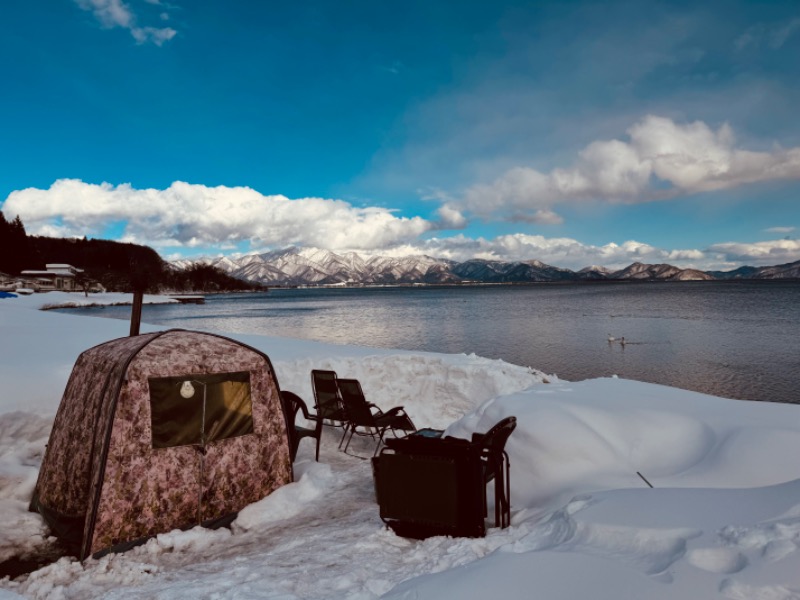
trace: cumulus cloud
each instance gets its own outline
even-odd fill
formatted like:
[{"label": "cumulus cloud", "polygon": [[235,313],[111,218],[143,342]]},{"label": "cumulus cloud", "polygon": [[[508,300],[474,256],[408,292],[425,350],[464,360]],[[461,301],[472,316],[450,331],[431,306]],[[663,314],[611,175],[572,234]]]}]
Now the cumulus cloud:
[{"label": "cumulus cloud", "polygon": [[458,261],[474,258],[504,261],[521,261],[535,259],[554,266],[576,270],[591,265],[605,266],[612,269],[625,267],[634,262],[653,263],[669,262],[678,266],[694,267],[708,262],[706,254],[699,250],[666,250],[633,240],[617,243],[611,242],[601,246],[586,244],[572,238],[558,237],[550,238],[543,236],[517,233],[499,236],[492,239],[472,238],[461,235],[444,238],[434,238],[417,247],[417,252]]},{"label": "cumulus cloud", "polygon": [[57,180],[49,189],[30,188],[12,192],[2,207],[6,214],[20,215],[29,233],[65,237],[102,235],[111,225],[124,223],[123,241],[149,244],[159,248],[174,246],[194,247],[201,246],[227,247],[245,241],[257,246],[280,246],[295,244],[334,249],[375,249],[405,242],[444,225],[417,217],[410,218],[398,217],[391,210],[375,207],[357,208],[344,201],[318,198],[290,199],[281,195],[264,195],[248,187],[212,187],[176,182],[164,190],[134,188],[130,185],[92,184],[73,179]]},{"label": "cumulus cloud", "polygon": [[[177,34],[176,30],[168,27],[162,28],[147,26],[142,27],[137,24],[137,18],[128,5],[120,0],[74,0],[81,9],[92,12],[103,27],[109,28],[120,27],[129,31],[136,41],[140,44],[151,42],[159,46],[171,39]],[[151,4],[160,4],[157,2],[147,1]]]},{"label": "cumulus cloud", "polygon": [[443,228],[454,229],[461,229],[467,226],[468,222],[462,213],[457,209],[446,203],[436,210]]},{"label": "cumulus cloud", "polygon": [[[30,188],[10,193],[2,208],[5,215],[20,215],[29,234],[59,237],[108,237],[107,232],[113,230],[113,238],[128,242],[147,244],[168,255],[180,249],[206,255],[235,249],[249,251],[283,248],[292,245],[395,256],[421,254],[460,261],[476,258],[508,261],[537,259],[554,266],[576,270],[593,264],[618,269],[635,262],[672,264],[679,267],[707,270],[727,270],[746,264],[758,266],[800,261],[800,241],[783,239],[750,243],[726,242],[703,249],[665,249],[635,240],[592,245],[570,238],[515,233],[488,239],[461,235],[423,239],[437,231],[461,227],[466,223],[460,211],[444,206],[438,210],[438,221],[400,217],[392,210],[379,207],[356,207],[342,200],[318,198],[290,199],[281,195],[264,195],[248,187],[213,187],[176,182],[166,189],[135,189],[130,185],[90,184],[74,179],[61,179],[47,189]],[[773,228],[772,233],[784,233],[783,228]]]},{"label": "cumulus cloud", "polygon": [[760,266],[781,264],[793,262],[800,260],[800,240],[783,239],[750,243],[730,242],[712,245],[708,251],[725,255],[731,261]]},{"label": "cumulus cloud", "polygon": [[541,223],[558,223],[560,219],[553,209],[556,205],[591,200],[619,203],[638,203],[678,196],[732,188],[746,184],[783,179],[800,179],[800,147],[787,149],[777,147],[766,153],[738,148],[732,128],[726,124],[715,130],[702,122],[679,124],[668,118],[649,115],[627,129],[628,140],[594,141],[581,150],[573,167],[544,172],[528,167],[513,167],[491,183],[474,185],[451,207],[486,218],[500,218],[512,221],[529,221]]},{"label": "cumulus cloud", "polygon": [[405,244],[381,253],[396,256],[421,254],[458,261],[463,261],[475,258],[487,260],[508,261],[524,261],[535,259],[556,267],[578,270],[588,266],[602,266],[612,270],[624,268],[635,262],[650,264],[666,263],[682,268],[692,268],[702,270],[732,270],[742,265],[763,266],[792,262],[800,259],[800,244],[784,240],[759,242],[751,244],[739,243],[718,244],[707,249],[664,249],[634,240],[596,245],[586,244],[572,238],[531,235],[519,233],[499,236],[491,239],[470,237],[463,235],[448,237],[437,237],[421,242]]}]

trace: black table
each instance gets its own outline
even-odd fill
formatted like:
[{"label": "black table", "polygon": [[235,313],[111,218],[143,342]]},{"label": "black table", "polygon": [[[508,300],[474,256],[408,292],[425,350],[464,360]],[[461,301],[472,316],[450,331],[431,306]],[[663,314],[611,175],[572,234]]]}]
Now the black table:
[{"label": "black table", "polygon": [[479,447],[466,440],[442,436],[441,430],[419,430],[406,437],[386,440],[386,446],[372,461],[376,495],[382,520],[399,535],[419,539],[439,535],[470,537],[485,537],[485,485]]}]

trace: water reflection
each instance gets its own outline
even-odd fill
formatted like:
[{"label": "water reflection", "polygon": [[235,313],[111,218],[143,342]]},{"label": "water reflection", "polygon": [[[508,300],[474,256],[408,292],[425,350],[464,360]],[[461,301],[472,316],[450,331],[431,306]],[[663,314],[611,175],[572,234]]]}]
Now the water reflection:
[{"label": "water reflection", "polygon": [[[472,353],[544,370],[570,380],[614,375],[737,398],[798,402],[800,398],[800,378],[796,375],[800,346],[800,325],[794,314],[800,298],[800,284],[785,282],[724,284],[693,282],[682,284],[548,285],[487,287],[273,290],[268,293],[210,296],[205,305],[144,306],[143,321],[168,326],[281,336],[335,343],[449,353]],[[104,310],[80,309],[85,313],[127,319],[130,307],[110,307]],[[626,346],[606,341],[609,335],[626,338]]]}]

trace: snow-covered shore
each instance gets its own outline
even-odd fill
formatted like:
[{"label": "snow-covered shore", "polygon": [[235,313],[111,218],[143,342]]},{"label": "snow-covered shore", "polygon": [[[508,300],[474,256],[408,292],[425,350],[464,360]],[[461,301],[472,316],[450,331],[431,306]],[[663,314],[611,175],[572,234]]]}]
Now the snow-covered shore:
[{"label": "snow-covered shore", "polygon": [[[510,598],[575,599],[661,598],[800,599],[800,410],[798,406],[728,400],[662,386],[612,378],[570,383],[528,368],[469,355],[442,355],[341,346],[286,339],[232,334],[271,356],[281,387],[311,399],[310,369],[327,368],[360,380],[369,399],[385,407],[403,404],[418,426],[445,428],[459,437],[487,429],[504,416],[515,415],[519,423],[507,446],[511,460],[512,526],[505,530],[491,529],[484,539],[433,538],[419,542],[398,537],[383,527],[374,498],[369,462],[337,452],[335,434],[326,432],[319,465],[313,461],[313,444],[304,441],[295,465],[296,481],[243,511],[231,530],[169,532],[127,553],[81,563],[67,558],[16,580],[0,580],[0,598],[260,598],[484,598],[490,594]],[[0,562],[42,543],[45,532],[40,518],[26,510],[53,418],[74,361],[83,349],[128,334],[128,322],[39,311],[42,304],[66,301],[46,293],[0,301]],[[92,303],[121,301],[111,294],[88,298]],[[655,487],[650,490],[636,473],[643,473]],[[83,295],[68,295],[78,303]]]}]

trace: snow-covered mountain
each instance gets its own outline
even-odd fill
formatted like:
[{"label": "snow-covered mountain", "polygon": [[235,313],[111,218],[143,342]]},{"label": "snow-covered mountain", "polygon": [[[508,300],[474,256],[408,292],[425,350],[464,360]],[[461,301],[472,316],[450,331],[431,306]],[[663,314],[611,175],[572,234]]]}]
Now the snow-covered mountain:
[{"label": "snow-covered mountain", "polygon": [[267,285],[401,284],[422,283],[430,284],[468,282],[497,283],[549,282],[600,280],[665,281],[694,281],[739,278],[755,279],[800,278],[800,262],[772,267],[745,267],[726,273],[718,272],[708,273],[693,269],[683,269],[667,264],[648,265],[637,262],[621,270],[613,271],[601,266],[589,266],[577,272],[548,265],[537,260],[519,261],[502,261],[475,259],[459,262],[422,255],[401,257],[363,256],[353,252],[338,254],[324,249],[291,247],[286,249],[234,258],[226,257],[192,260],[178,260],[171,263],[173,267],[183,269],[198,263],[210,264],[237,278]]},{"label": "snow-covered mountain", "polygon": [[577,274],[582,280],[601,280],[608,279],[612,272],[612,270],[602,266],[594,265],[590,265],[578,271]]},{"label": "snow-covered mountain", "polygon": [[710,272],[716,279],[800,279],[800,260],[795,262],[773,266],[757,267],[744,266],[732,271],[726,272]]},{"label": "snow-covered mountain", "polygon": [[671,265],[665,264],[649,265],[636,262],[624,269],[613,273],[608,276],[609,279],[654,280],[679,281],[706,280],[714,280],[714,277],[704,272],[692,269],[680,269]]},{"label": "snow-covered mountain", "polygon": [[461,279],[450,272],[455,263],[422,255],[396,258],[381,256],[364,257],[354,252],[340,254],[316,248],[292,248],[260,254],[248,255],[233,259],[226,257],[215,259],[202,259],[195,261],[180,260],[171,263],[178,268],[186,268],[197,262],[213,265],[235,277],[269,285],[301,285],[312,284],[327,285],[345,283],[373,284],[412,283],[440,283],[457,282]]},{"label": "snow-covered mountain", "polygon": [[452,272],[463,280],[473,280],[485,282],[539,282],[573,280],[577,279],[576,274],[572,271],[551,266],[536,260],[514,262],[492,261],[473,259],[453,266]]}]

